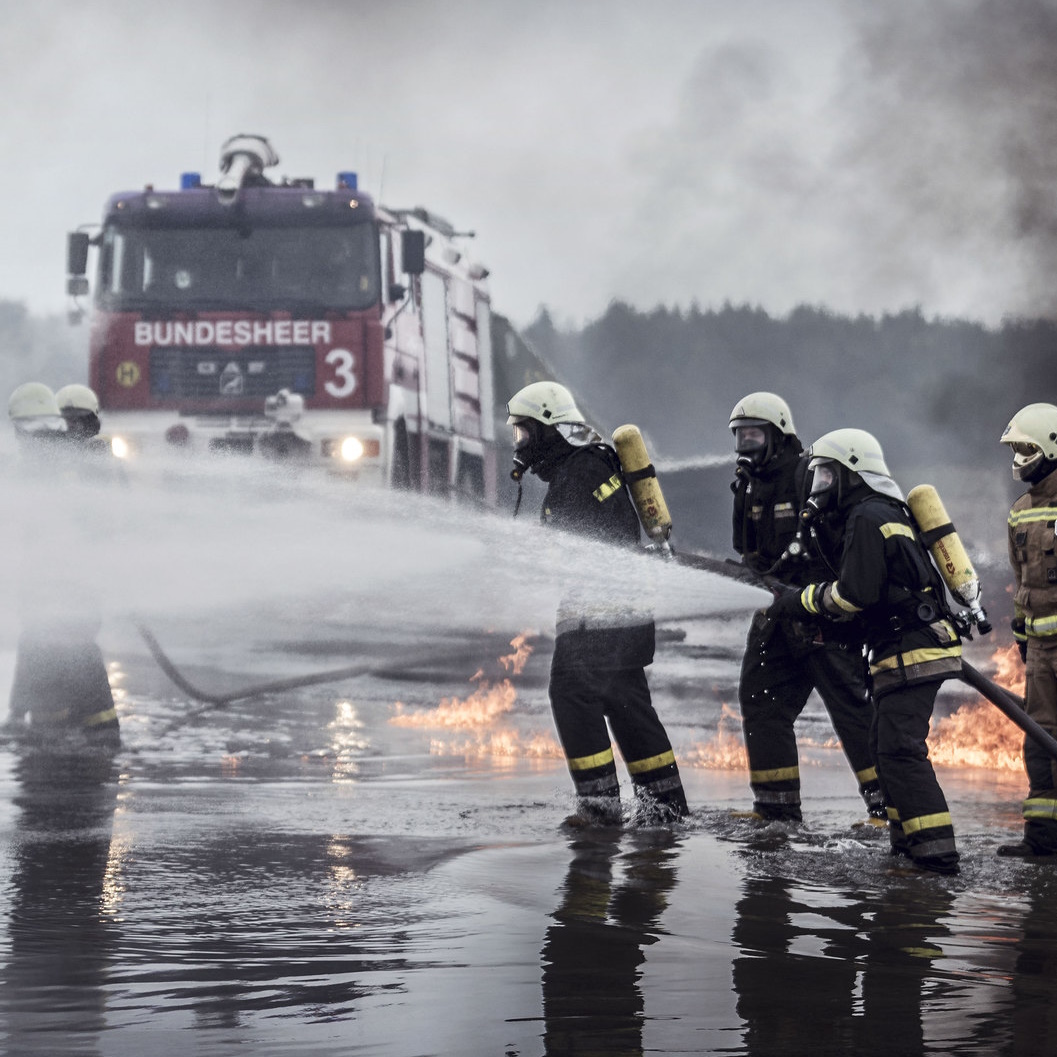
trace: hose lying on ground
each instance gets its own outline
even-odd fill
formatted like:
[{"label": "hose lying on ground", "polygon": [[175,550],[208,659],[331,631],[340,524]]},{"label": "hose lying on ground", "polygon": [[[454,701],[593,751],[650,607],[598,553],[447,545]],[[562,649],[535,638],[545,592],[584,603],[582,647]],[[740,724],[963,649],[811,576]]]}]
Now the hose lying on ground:
[{"label": "hose lying on ground", "polygon": [[[222,694],[214,694],[201,690],[184,677],[165,653],[153,632],[144,623],[137,623],[136,627],[155,661],[170,680],[191,698],[214,708],[279,692],[369,675],[392,677],[413,669],[441,661],[452,661],[453,653],[450,647],[443,650],[436,649],[411,656],[398,663],[391,661],[372,661],[308,675],[291,677],[254,685]],[[204,709],[191,714],[188,718],[201,714]]]}]

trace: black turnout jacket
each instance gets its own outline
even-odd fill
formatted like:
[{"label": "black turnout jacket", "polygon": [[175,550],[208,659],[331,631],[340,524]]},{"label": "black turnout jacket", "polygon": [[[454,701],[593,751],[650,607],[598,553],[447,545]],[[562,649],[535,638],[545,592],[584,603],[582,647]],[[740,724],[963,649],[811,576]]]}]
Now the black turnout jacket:
[{"label": "black turnout jacket", "polygon": [[[581,446],[568,445],[535,472],[548,484],[541,511],[541,524],[618,547],[637,548],[640,541],[640,522],[626,486],[615,450],[602,442]],[[578,662],[608,668],[641,667],[652,662],[656,635],[652,615],[621,590],[619,550],[601,559],[598,576],[588,576],[589,582],[570,590],[558,611],[555,662],[560,664],[575,657]]]},{"label": "black turnout jacket", "polygon": [[808,584],[800,594],[800,603],[808,613],[839,619],[858,617],[865,634],[875,691],[913,683],[941,680],[957,675],[961,666],[961,643],[956,630],[946,613],[942,584],[918,535],[910,511],[898,499],[871,491],[850,507],[844,526],[839,557],[839,575],[835,581]]}]

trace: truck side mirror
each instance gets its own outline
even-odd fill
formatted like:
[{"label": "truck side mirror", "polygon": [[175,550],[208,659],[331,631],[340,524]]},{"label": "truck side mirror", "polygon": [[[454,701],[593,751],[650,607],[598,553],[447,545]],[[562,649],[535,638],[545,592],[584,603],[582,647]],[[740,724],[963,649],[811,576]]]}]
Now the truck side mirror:
[{"label": "truck side mirror", "polygon": [[87,232],[72,232],[68,234],[67,255],[67,276],[86,276],[90,238]]},{"label": "truck side mirror", "polygon": [[410,275],[421,275],[425,270],[425,232],[418,230],[404,230],[401,234],[401,255],[403,271]]}]

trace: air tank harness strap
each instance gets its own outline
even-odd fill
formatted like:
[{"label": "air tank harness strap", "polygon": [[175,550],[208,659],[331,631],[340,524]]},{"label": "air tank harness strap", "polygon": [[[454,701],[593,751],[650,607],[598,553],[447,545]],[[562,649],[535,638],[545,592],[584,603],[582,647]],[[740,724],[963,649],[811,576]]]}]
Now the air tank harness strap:
[{"label": "air tank harness strap", "polygon": [[937,526],[927,532],[923,531],[919,532],[919,536],[926,549],[930,549],[939,539],[956,531],[952,522],[947,523]]},{"label": "air tank harness strap", "polygon": [[646,466],[634,471],[623,471],[623,475],[624,479],[629,485],[648,478],[656,478],[656,471],[654,465],[651,463]]},{"label": "air tank harness strap", "polygon": [[880,621],[867,621],[883,633],[893,633],[900,634],[905,631],[926,627],[943,617],[950,618],[947,608],[936,596],[930,587],[920,591],[913,591],[907,588],[891,588],[889,595],[889,606],[895,610],[894,614]]}]

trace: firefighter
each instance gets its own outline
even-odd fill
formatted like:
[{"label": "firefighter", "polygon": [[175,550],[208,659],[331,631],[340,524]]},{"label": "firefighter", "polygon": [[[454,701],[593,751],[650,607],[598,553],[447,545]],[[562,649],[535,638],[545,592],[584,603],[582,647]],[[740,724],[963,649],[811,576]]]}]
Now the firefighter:
[{"label": "firefighter", "polygon": [[774,618],[817,619],[826,627],[853,618],[860,620],[869,654],[869,671],[875,712],[871,738],[888,815],[892,853],[906,855],[917,868],[947,874],[958,873],[958,855],[950,812],[928,757],[926,737],[940,683],[961,671],[961,640],[946,608],[942,582],[923,545],[899,489],[890,474],[877,438],[860,429],[840,429],[822,436],[807,452],[810,490],[803,517],[812,524],[812,538],[836,577],[782,592],[767,612]]},{"label": "firefighter", "polygon": [[55,443],[64,439],[67,427],[59,409],[55,395],[49,387],[40,382],[28,382],[19,386],[10,394],[8,407],[10,420],[23,451],[32,457],[50,449]]},{"label": "firefighter", "polygon": [[[591,599],[574,592],[563,600],[558,612],[549,688],[552,709],[577,796],[579,814],[568,821],[618,823],[621,817],[620,790],[613,750],[606,724],[608,720],[647,818],[667,820],[685,817],[688,808],[671,743],[653,706],[645,669],[653,660],[656,633],[651,612],[637,611],[632,603],[614,605],[611,597]],[[625,486],[616,452],[587,425],[567,388],[550,381],[533,383],[517,392],[506,405],[514,436],[513,477],[518,482],[527,470],[548,484],[540,515],[543,526],[572,532],[601,544],[637,549],[640,541],[640,523]]]},{"label": "firefighter", "polygon": [[[870,745],[872,710],[863,667],[861,630],[854,624],[823,626],[801,620],[774,620],[762,609],[751,621],[740,675],[739,698],[754,801],[752,814],[765,819],[801,820],[800,780],[795,725],[813,689],[819,693],[855,776],[870,819],[882,825],[886,812]],[[801,587],[826,575],[826,567],[800,545],[798,513],[806,496],[807,463],[786,401],[771,392],[754,392],[740,400],[729,416],[737,457],[734,483],[733,546],[752,571]]]},{"label": "firefighter", "polygon": [[69,551],[65,533],[61,545],[50,543],[58,520],[64,528],[79,529],[83,520],[70,506],[65,485],[82,476],[70,463],[69,431],[54,393],[42,383],[27,383],[15,389],[9,400],[9,415],[21,444],[22,486],[27,489],[24,530],[25,550],[20,567],[19,599],[21,624],[10,696],[10,720],[17,726],[28,720],[28,733],[49,745],[56,734],[71,734],[96,746],[116,747],[119,742],[118,718],[104,660],[96,639],[102,623],[85,578],[81,554]]},{"label": "firefighter", "polygon": [[69,439],[86,450],[97,450],[104,453],[109,451],[109,446],[104,439],[98,437],[101,427],[99,414],[100,406],[96,393],[90,387],[77,383],[62,386],[54,395],[63,419],[66,424],[66,434]]},{"label": "firefighter", "polygon": [[[1030,487],[1013,505],[1008,516],[1008,550],[1015,580],[1013,632],[1026,666],[1025,706],[1027,713],[1051,734],[1057,736],[1057,558],[1055,554],[1055,522],[1057,507],[1057,406],[1036,402],[1017,411],[1000,438],[1013,449],[1012,476]],[[999,846],[998,855],[1025,858],[1057,855],[1057,763],[1030,738],[1024,740],[1024,758],[1029,786],[1028,798],[1023,802],[1024,834],[1021,842]]]}]

